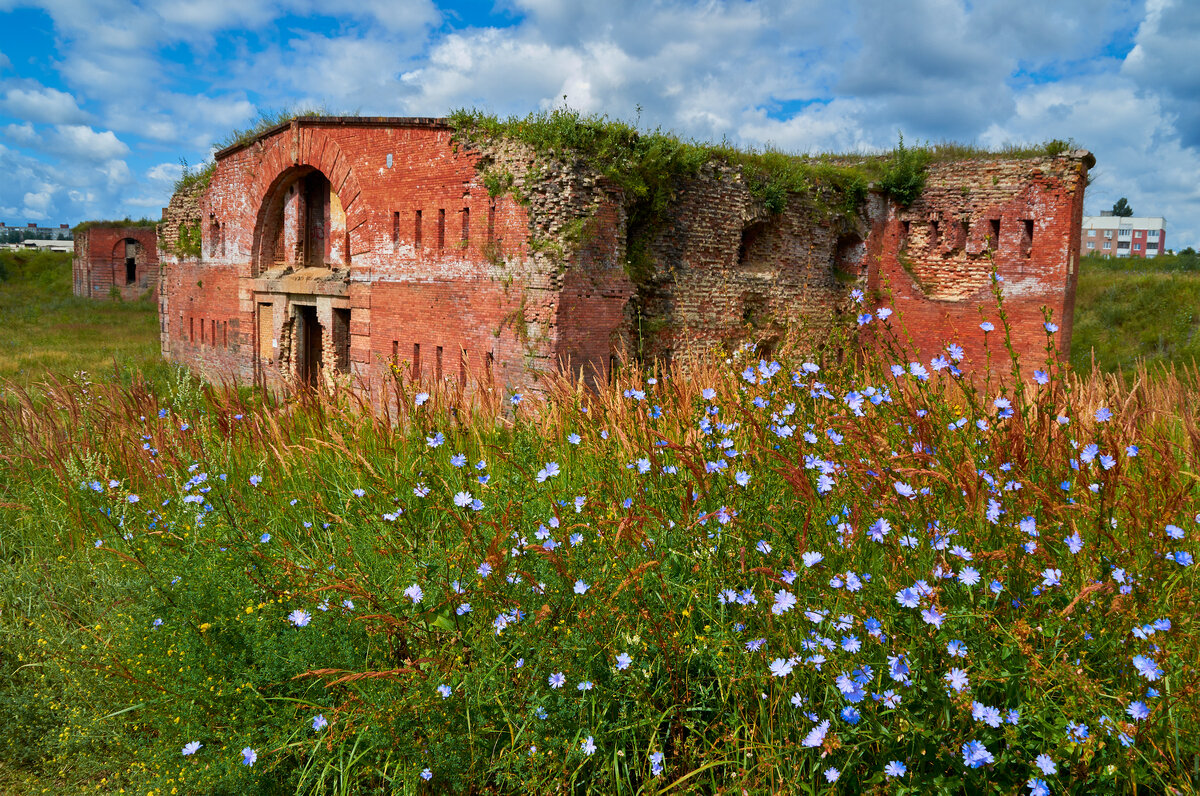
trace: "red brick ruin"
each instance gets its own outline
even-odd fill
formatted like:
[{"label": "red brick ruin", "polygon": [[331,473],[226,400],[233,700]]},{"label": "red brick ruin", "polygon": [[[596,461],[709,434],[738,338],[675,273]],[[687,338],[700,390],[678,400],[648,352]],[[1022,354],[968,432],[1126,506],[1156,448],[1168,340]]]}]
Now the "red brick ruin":
[{"label": "red brick ruin", "polygon": [[[628,269],[626,204],[619,188],[577,161],[541,156],[516,140],[461,141],[443,120],[424,118],[301,117],[220,152],[207,190],[174,196],[159,229],[162,353],[215,381],[255,381],[275,388],[344,376],[370,392],[395,373],[513,390],[536,389],[539,377],[563,367],[603,380],[619,358],[686,358],[750,340],[766,351],[793,327],[822,333],[841,317],[861,311],[849,298],[855,286],[864,291],[872,308],[890,292],[894,326],[904,326],[925,362],[953,339],[982,361],[980,320],[996,318],[989,277],[994,266],[1002,281],[1015,347],[1027,365],[1046,361],[1042,306],[1052,311],[1061,355],[1069,347],[1086,171],[1095,161],[1084,151],[1016,160],[990,156],[929,165],[923,193],[906,208],[873,189],[854,220],[833,222],[809,196],[791,195],[781,213],[770,213],[753,197],[735,168],[717,162],[678,186],[672,206],[645,246],[650,268]],[[179,237],[199,231],[200,253],[180,254]]]},{"label": "red brick ruin", "polygon": [[73,292],[76,296],[92,298],[110,298],[116,293],[122,300],[133,300],[148,293],[159,285],[159,261],[156,229],[152,226],[119,227],[115,226],[93,226],[77,231],[74,236]]}]

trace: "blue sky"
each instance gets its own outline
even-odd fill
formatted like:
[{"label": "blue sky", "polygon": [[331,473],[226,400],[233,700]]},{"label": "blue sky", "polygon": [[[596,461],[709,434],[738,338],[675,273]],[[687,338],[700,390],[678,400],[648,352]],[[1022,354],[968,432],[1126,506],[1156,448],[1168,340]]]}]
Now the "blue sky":
[{"label": "blue sky", "polygon": [[334,13],[312,0],[57,0],[41,3],[0,0],[0,221],[71,223],[90,218],[158,216],[184,159],[195,165],[210,157],[212,141],[253,122],[259,111],[312,104],[371,115],[435,116],[465,105],[518,114],[559,104],[618,117],[668,129],[685,136],[802,152],[887,150],[902,131],[907,142],[953,140],[987,146],[1072,138],[1098,157],[1086,209],[1093,214],[1126,195],[1138,214],[1166,216],[1169,247],[1200,244],[1200,1],[1056,0],[1050,3],[1009,0],[788,0],[559,2],[555,0],[357,0],[352,11]]}]

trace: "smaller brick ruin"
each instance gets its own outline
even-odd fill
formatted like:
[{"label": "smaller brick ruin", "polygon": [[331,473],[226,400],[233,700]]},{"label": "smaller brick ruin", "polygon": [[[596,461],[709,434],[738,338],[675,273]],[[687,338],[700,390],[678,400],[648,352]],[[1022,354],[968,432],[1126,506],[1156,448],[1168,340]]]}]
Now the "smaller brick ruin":
[{"label": "smaller brick ruin", "polygon": [[159,260],[157,235],[155,226],[110,226],[102,222],[77,231],[74,237],[73,280],[73,292],[75,296],[99,299],[112,298],[116,294],[123,300],[134,300],[155,290],[159,282]]},{"label": "smaller brick ruin", "polygon": [[[770,208],[750,190],[741,169],[714,159],[693,176],[679,179],[653,228],[631,233],[629,196],[577,157],[541,154],[511,138],[471,139],[440,119],[312,117],[295,119],[218,153],[210,181],[202,190],[177,192],[164,214],[157,241],[164,272],[159,295],[163,355],[218,381],[256,382],[274,388],[340,377],[373,394],[397,374],[461,385],[483,384],[511,390],[536,389],[541,376],[565,367],[590,379],[605,379],[618,358],[648,361],[690,357],[748,342],[767,354],[789,336],[820,349],[834,325],[843,325],[870,347],[874,326],[856,327],[857,313],[891,302],[894,324],[911,337],[912,355],[928,361],[953,340],[982,363],[981,319],[997,321],[989,278],[993,267],[1003,281],[1014,344],[1026,366],[1045,362],[1044,307],[1059,326],[1058,353],[1067,354],[1072,320],[1084,189],[1092,155],[1081,151],[1022,158],[982,156],[929,164],[923,192],[905,207],[873,185],[852,208],[832,213],[826,189],[789,194]],[[852,301],[856,289],[866,295],[865,307]]]}]

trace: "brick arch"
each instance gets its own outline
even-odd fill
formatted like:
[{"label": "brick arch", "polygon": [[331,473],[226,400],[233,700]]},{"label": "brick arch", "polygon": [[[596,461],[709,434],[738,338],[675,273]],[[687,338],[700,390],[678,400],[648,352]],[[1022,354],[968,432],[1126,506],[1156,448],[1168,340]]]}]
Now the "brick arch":
[{"label": "brick arch", "polygon": [[360,199],[361,187],[358,178],[354,173],[349,158],[324,130],[294,126],[265,143],[252,191],[256,209],[252,257],[255,274],[265,270],[261,258],[265,243],[264,236],[272,205],[295,180],[313,171],[319,171],[327,178],[346,215],[346,228],[352,252],[359,227],[366,221],[366,212]]}]

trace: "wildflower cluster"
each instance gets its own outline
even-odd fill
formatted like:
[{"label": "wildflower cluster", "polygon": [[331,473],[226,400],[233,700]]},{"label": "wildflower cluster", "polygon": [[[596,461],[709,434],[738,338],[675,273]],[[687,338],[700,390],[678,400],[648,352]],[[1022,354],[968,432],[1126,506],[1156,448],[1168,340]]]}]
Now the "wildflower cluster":
[{"label": "wildflower cluster", "polygon": [[[782,780],[821,789],[1000,790],[1040,793],[1119,789],[1126,782],[1182,783],[1195,748],[1197,631],[1193,624],[1199,503],[1186,476],[1196,453],[1174,445],[1171,426],[1140,424],[1109,403],[1085,406],[1058,372],[1004,395],[974,386],[960,347],[952,344],[929,360],[856,370],[758,360],[739,350],[727,365],[630,381],[588,397],[559,384],[539,403],[526,396],[514,421],[465,428],[422,392],[402,428],[373,424],[351,410],[328,411],[321,426],[273,415],[275,445],[262,445],[265,423],[226,410],[184,418],[165,412],[135,425],[153,444],[141,474],[95,465],[68,485],[93,544],[80,548],[94,579],[116,585],[102,595],[101,643],[59,659],[64,699],[94,670],[105,699],[72,710],[71,744],[98,743],[115,721],[159,763],[132,763],[122,777],[160,787],[170,777],[203,791],[244,777],[315,789],[350,755],[358,785],[546,792],[578,782],[601,792],[691,783],[766,791]],[[144,706],[149,692],[172,695]]]}]

